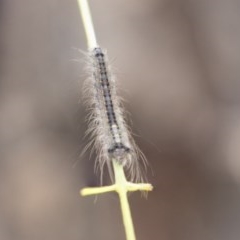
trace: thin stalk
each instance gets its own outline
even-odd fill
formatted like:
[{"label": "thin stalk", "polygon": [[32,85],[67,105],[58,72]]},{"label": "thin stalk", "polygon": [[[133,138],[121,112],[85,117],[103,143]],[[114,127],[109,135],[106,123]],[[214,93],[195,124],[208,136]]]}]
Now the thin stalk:
[{"label": "thin stalk", "polygon": [[125,230],[126,238],[126,239],[131,240],[136,240],[135,233],[132,218],[129,204],[127,196],[127,191],[128,191],[127,187],[128,183],[125,176],[123,169],[124,168],[120,165],[114,160],[113,161],[113,165],[115,177],[115,184],[120,187],[118,187],[117,190],[119,197],[121,206],[123,221]]},{"label": "thin stalk", "polygon": [[[85,188],[80,191],[80,194],[83,196],[96,194],[100,194],[108,192],[115,191],[118,193],[120,201],[123,220],[126,237],[127,240],[136,240],[133,223],[131,215],[130,208],[127,196],[127,191],[138,191],[136,190],[145,191],[151,191],[153,188],[151,184],[139,183],[132,183],[127,181],[125,175],[124,171],[123,166],[119,164],[113,158],[112,161],[115,178],[115,182],[113,185],[100,187],[89,188]],[[86,37],[87,37],[88,49],[92,49],[98,46],[92,20],[89,6],[87,0],[78,0],[79,7],[81,14],[85,31]]]},{"label": "thin stalk", "polygon": [[82,18],[83,23],[85,31],[86,39],[87,37],[88,48],[91,49],[97,46],[96,34],[95,33],[94,26],[93,24],[90,10],[89,5],[87,0],[78,0],[78,4]]},{"label": "thin stalk", "polygon": [[119,164],[114,160],[116,159],[112,159],[115,178],[115,182],[113,185],[100,187],[86,188],[82,189],[79,193],[83,196],[91,195],[100,194],[113,191],[117,192],[120,200],[122,214],[124,226],[126,237],[127,240],[136,240],[133,222],[132,219],[130,208],[127,196],[127,192],[131,192],[140,190],[141,191],[151,191],[153,188],[151,184],[145,183],[136,183],[128,182],[126,179],[125,174],[123,168],[123,166]]}]

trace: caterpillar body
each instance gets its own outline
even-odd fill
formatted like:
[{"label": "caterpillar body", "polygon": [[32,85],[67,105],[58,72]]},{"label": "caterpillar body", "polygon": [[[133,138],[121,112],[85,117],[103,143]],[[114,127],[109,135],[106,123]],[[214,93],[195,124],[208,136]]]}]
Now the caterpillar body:
[{"label": "caterpillar body", "polygon": [[125,122],[123,110],[120,99],[117,94],[115,81],[108,63],[106,52],[99,47],[97,47],[90,51],[90,65],[89,69],[92,74],[90,81],[87,81],[85,87],[88,105],[90,111],[88,119],[89,123],[89,128],[86,134],[90,134],[96,150],[97,158],[97,165],[100,169],[101,173],[103,173],[104,164],[107,164],[111,178],[113,177],[111,163],[113,159],[123,166],[127,172],[128,176],[131,181],[143,181],[143,176],[140,161],[142,159],[145,167],[146,162],[145,157],[136,145]]}]

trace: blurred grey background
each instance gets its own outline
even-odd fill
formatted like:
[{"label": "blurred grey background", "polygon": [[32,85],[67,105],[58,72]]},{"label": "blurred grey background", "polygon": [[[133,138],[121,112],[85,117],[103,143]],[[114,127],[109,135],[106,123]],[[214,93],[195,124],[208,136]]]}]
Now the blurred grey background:
[{"label": "blurred grey background", "polygon": [[[107,49],[122,89],[121,93],[127,101],[125,107],[131,114],[133,131],[140,136],[135,139],[147,157],[151,167],[148,172],[148,179],[155,187],[146,200],[138,193],[130,194],[130,200],[138,240],[154,239],[159,240],[236,240],[240,239],[240,148],[239,144],[240,136],[240,0],[131,0],[91,0],[90,2],[99,44]],[[99,184],[99,176],[95,175],[92,167],[94,159],[78,157],[85,143],[83,137],[86,127],[84,120],[86,112],[81,101],[81,85],[85,78],[83,56],[77,49],[86,51],[87,47],[82,24],[76,0],[1,0],[0,5],[0,187],[0,240],[7,240],[120,240],[125,239],[118,199],[114,194],[83,198],[79,196],[79,190],[86,185],[94,186]]]}]

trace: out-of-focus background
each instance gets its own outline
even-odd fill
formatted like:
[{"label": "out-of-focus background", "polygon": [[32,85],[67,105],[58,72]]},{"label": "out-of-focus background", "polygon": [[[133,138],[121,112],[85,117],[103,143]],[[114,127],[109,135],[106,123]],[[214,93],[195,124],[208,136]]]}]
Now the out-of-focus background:
[{"label": "out-of-focus background", "polygon": [[[125,106],[131,114],[132,128],[137,135],[136,140],[147,157],[151,167],[148,172],[148,178],[155,188],[146,201],[139,193],[130,194],[130,200],[138,240],[238,240],[240,236],[240,96],[240,1],[236,0],[131,0],[90,0],[91,6],[99,44],[107,49],[122,89],[121,93],[127,101]],[[118,199],[114,194],[83,198],[79,197],[79,189],[88,185],[94,186],[99,184],[99,176],[95,175],[93,169],[94,159],[79,156],[85,144],[83,138],[86,127],[84,120],[86,112],[81,100],[81,86],[85,78],[83,54],[79,50],[87,51],[86,42],[77,4],[75,0],[1,0],[0,5],[0,187],[0,240],[120,240],[125,239]]]}]

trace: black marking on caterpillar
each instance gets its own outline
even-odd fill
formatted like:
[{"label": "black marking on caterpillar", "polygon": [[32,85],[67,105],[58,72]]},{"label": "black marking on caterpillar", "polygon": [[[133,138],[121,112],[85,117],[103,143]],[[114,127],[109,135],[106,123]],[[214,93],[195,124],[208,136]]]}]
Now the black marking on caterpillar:
[{"label": "black marking on caterpillar", "polygon": [[111,163],[113,158],[127,170],[130,180],[135,181],[142,181],[143,177],[139,160],[142,159],[144,164],[142,165],[146,166],[146,161],[144,156],[135,143],[125,122],[124,117],[123,110],[121,106],[120,99],[117,97],[115,81],[108,63],[106,53],[99,47],[95,47],[90,53],[90,64],[89,69],[92,73],[91,81],[87,81],[85,87],[85,96],[87,96],[87,101],[89,109],[91,110],[88,118],[89,124],[89,128],[86,134],[90,134],[95,146],[96,152],[98,157],[97,162],[102,174],[105,163],[107,164],[111,178],[113,178]]},{"label": "black marking on caterpillar", "polygon": [[95,80],[100,82],[99,83],[99,87],[100,86],[99,90],[103,96],[104,101],[105,105],[106,116],[108,120],[109,128],[111,134],[112,140],[112,146],[109,146],[108,151],[118,162],[122,163],[123,160],[130,151],[130,148],[125,145],[122,138],[120,129],[117,118],[116,117],[115,108],[113,104],[112,96],[111,95],[110,82],[108,78],[108,72],[106,66],[104,53],[102,52],[101,48],[95,48],[93,51],[94,56],[96,60],[98,67],[97,72],[98,70],[99,77],[95,74]]}]

